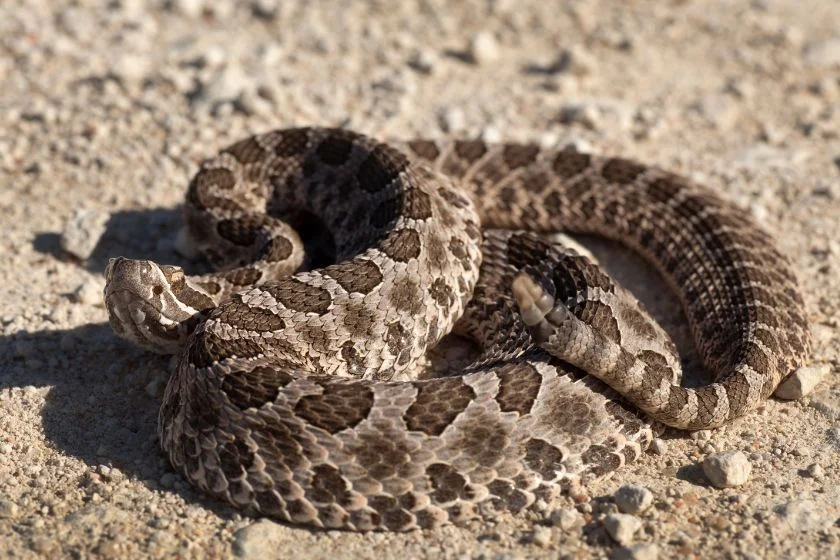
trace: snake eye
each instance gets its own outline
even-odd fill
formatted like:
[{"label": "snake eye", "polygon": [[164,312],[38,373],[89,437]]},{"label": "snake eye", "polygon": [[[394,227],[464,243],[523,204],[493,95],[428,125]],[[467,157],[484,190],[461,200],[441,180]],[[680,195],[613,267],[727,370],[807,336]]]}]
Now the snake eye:
[{"label": "snake eye", "polygon": [[162,293],[164,289],[163,288],[161,285],[155,285],[152,289],[154,295],[158,296]]}]

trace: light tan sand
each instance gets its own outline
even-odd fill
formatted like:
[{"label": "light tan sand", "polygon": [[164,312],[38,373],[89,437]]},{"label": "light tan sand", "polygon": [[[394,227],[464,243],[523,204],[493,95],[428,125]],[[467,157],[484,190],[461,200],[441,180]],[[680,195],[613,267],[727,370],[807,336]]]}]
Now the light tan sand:
[{"label": "light tan sand", "polygon": [[[115,0],[64,2],[0,2],[0,550],[3,557],[213,557],[344,558],[694,557],[811,558],[840,556],[840,383],[837,378],[840,334],[840,3],[821,0],[526,1],[502,0],[331,1]],[[795,403],[769,401],[762,410],[710,435],[667,434],[664,447],[573,500],[562,498],[532,513],[405,535],[316,532],[251,519],[201,496],[170,470],[155,441],[156,414],[167,375],[168,362],[119,341],[107,326],[100,294],[106,257],[121,254],[196,267],[173,251],[179,202],[197,162],[248,133],[292,125],[343,125],[383,137],[424,135],[536,141],[634,157],[705,181],[754,213],[776,236],[799,270],[816,336],[815,364],[830,364],[830,373],[812,396]],[[597,242],[597,253],[614,273],[636,290],[686,347],[686,329],[674,302],[639,261]],[[604,530],[604,517],[617,511],[612,495],[623,482],[642,483],[653,495],[653,507],[637,515],[636,549],[622,549]],[[710,487],[699,465],[705,455],[722,450],[743,450],[753,467],[747,484],[727,491]],[[75,233],[97,241],[96,220],[110,219],[89,260],[73,259],[60,245],[61,233],[78,210],[90,211]]]}]

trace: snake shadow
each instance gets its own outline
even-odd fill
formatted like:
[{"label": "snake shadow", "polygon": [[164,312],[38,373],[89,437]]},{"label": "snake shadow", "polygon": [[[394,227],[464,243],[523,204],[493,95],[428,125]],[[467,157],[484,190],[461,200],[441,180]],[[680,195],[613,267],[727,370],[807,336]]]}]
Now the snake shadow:
[{"label": "snake shadow", "polygon": [[[100,465],[118,468],[129,479],[138,480],[151,489],[178,493],[189,503],[199,503],[224,518],[230,518],[239,512],[194,490],[180,475],[163,477],[167,473],[174,473],[159,446],[157,435],[157,415],[171,367],[170,358],[149,353],[117,337],[106,322],[82,325],[71,329],[22,331],[0,337],[0,392],[9,391],[16,402],[32,401],[28,391],[49,387],[40,412],[44,436],[58,451],[81,460],[93,469]],[[82,261],[62,250],[59,233],[38,232],[32,242],[35,250],[49,258],[71,264],[101,275],[109,258],[120,255],[132,258],[146,258],[183,267],[190,273],[202,273],[207,267],[183,257],[174,250],[173,242],[181,224],[180,210],[175,208],[118,211],[112,215],[90,258]]]},{"label": "snake shadow", "polygon": [[40,409],[43,433],[50,446],[66,455],[80,459],[92,470],[102,465],[118,469],[126,478],[139,481],[149,489],[179,493],[186,503],[200,504],[223,518],[234,518],[235,510],[196,491],[179,475],[163,476],[173,472],[158,443],[157,432],[157,415],[169,371],[169,357],[151,354],[119,339],[107,323],[92,323],[71,329],[16,333],[0,337],[0,393],[5,393],[20,406],[40,406],[39,389],[49,387]]},{"label": "snake shadow", "polygon": [[91,272],[99,274],[103,272],[109,258],[120,256],[137,259],[149,259],[164,263],[185,267],[189,273],[202,273],[209,270],[203,263],[190,261],[175,250],[175,240],[182,223],[180,208],[159,207],[150,209],[116,211],[111,214],[105,226],[105,231],[99,238],[89,258],[81,260],[65,251],[61,246],[61,235],[56,232],[37,232],[32,244],[35,251],[52,257],[60,261],[73,263]]}]

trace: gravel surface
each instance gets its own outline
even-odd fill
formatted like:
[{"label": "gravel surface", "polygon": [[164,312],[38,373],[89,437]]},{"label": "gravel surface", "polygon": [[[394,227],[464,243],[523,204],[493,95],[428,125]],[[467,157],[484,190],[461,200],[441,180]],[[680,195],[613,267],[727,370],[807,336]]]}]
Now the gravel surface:
[{"label": "gravel surface", "polygon": [[[0,552],[5,557],[220,557],[381,558],[658,558],[683,557],[812,558],[840,555],[840,188],[840,3],[820,0],[682,0],[673,2],[474,0],[339,1],[121,0],[58,2],[0,2],[0,298]],[[533,512],[431,531],[397,535],[307,531],[245,516],[203,497],[170,469],[155,440],[156,415],[171,363],[123,343],[110,332],[101,302],[102,270],[108,256],[143,257],[200,269],[176,251],[180,199],[200,160],[249,133],[287,125],[342,125],[381,137],[458,136],[537,142],[634,157],[703,180],[749,210],[775,234],[800,273],[816,340],[813,368],[788,395],[800,393],[822,372],[814,391],[797,401],[771,400],[755,413],[715,432],[692,436],[668,432],[643,459],[581,493],[538,504]],[[638,259],[603,242],[583,239],[603,263],[642,298],[675,338],[691,364],[689,335],[674,298]],[[703,461],[710,454],[739,451],[752,470],[739,487],[716,489],[704,475]]]}]

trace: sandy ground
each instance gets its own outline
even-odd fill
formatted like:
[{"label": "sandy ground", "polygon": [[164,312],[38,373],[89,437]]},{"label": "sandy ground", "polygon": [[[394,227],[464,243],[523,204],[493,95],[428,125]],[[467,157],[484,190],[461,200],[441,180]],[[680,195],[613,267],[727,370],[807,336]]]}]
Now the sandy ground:
[{"label": "sandy ground", "polygon": [[[819,0],[601,1],[278,1],[127,0],[58,2],[36,0],[0,3],[0,406],[0,552],[5,557],[227,557],[339,558],[699,557],[808,558],[840,556],[840,382],[836,376],[840,354],[840,3]],[[120,254],[197,267],[174,251],[181,196],[199,161],[250,132],[309,124],[347,126],[382,137],[459,136],[531,141],[635,157],[705,181],[754,213],[777,237],[801,276],[816,341],[814,365],[827,364],[830,373],[812,395],[795,403],[772,400],[756,413],[710,435],[667,434],[654,453],[572,500],[563,497],[532,512],[428,532],[366,535],[305,530],[249,518],[201,496],[170,470],[155,441],[156,416],[169,364],[117,339],[108,328],[100,297],[105,259]],[[690,354],[682,316],[645,266],[612,246],[593,244],[605,264],[644,299]],[[641,483],[653,494],[653,506],[626,522],[639,530],[618,545],[603,527],[606,516],[617,511],[612,495],[625,482]],[[699,464],[706,455],[723,450],[743,450],[753,468],[747,484],[726,491],[710,487]],[[86,234],[93,254],[77,258],[63,247],[84,255]]]}]

